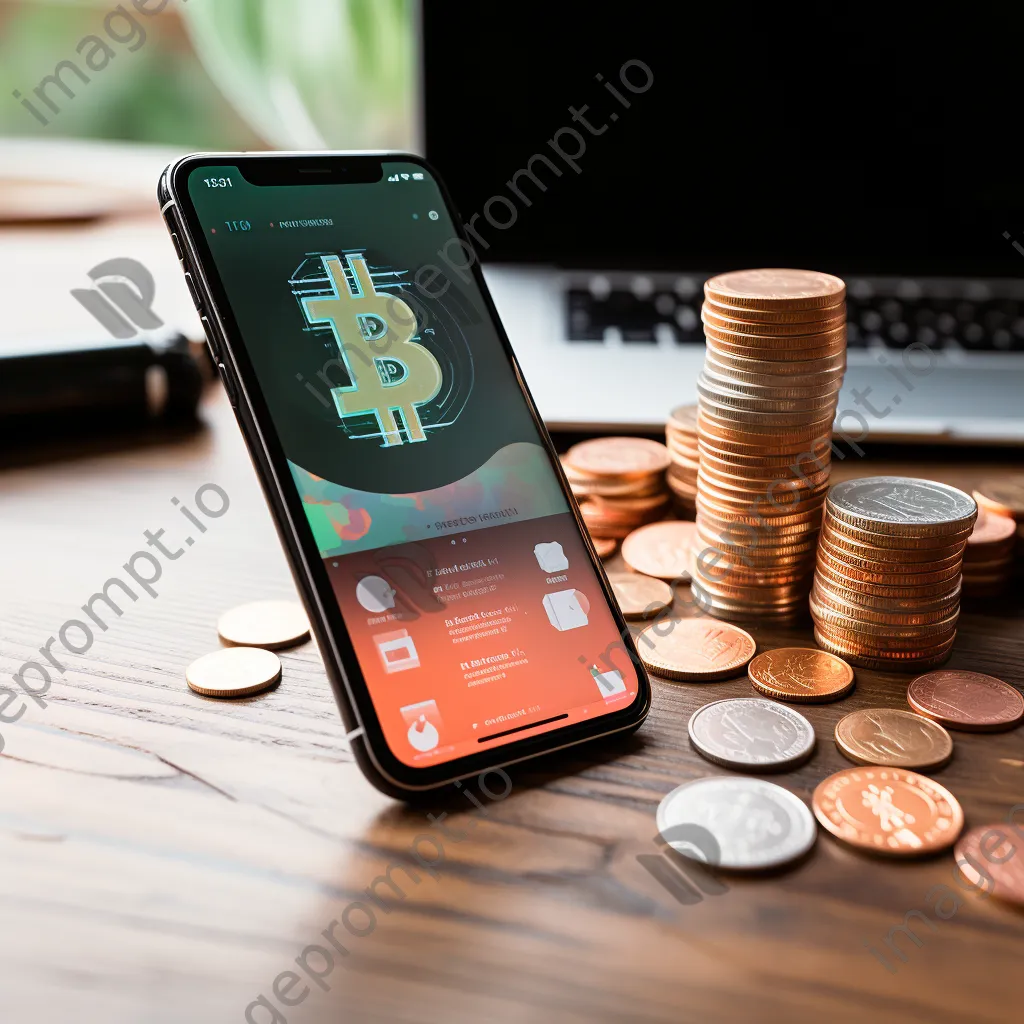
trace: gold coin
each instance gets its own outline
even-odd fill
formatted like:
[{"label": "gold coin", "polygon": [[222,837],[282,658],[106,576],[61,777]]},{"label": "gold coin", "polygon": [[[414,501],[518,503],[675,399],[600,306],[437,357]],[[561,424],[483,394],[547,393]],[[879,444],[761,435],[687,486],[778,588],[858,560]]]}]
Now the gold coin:
[{"label": "gold coin", "polygon": [[732,624],[710,621],[705,617],[695,618],[670,618],[647,626],[637,637],[636,647],[645,666],[652,671],[670,678],[692,681],[711,681],[735,676],[744,668],[756,651],[756,644],[750,634]]},{"label": "gold coin", "polygon": [[704,293],[707,299],[719,304],[743,308],[786,311],[821,308],[836,305],[845,300],[846,286],[841,279],[824,273],[791,269],[772,268],[729,272],[714,277],[705,282]]},{"label": "gold coin", "polygon": [[789,647],[763,652],[748,665],[748,675],[754,688],[764,695],[780,700],[801,703],[824,703],[844,698],[854,687],[854,674],[850,666],[837,656],[823,651],[807,648]]},{"label": "gold coin", "polygon": [[224,613],[218,621],[217,630],[220,637],[224,642],[233,645],[278,649],[293,646],[309,639],[310,626],[305,612],[297,602],[278,600],[267,600],[246,603],[235,607]]},{"label": "gold coin", "polygon": [[673,601],[673,591],[669,584],[655,578],[638,573],[621,572],[609,574],[609,579],[617,602],[624,617],[628,619],[649,618],[671,606]]},{"label": "gold coin", "polygon": [[282,667],[278,656],[271,651],[256,647],[240,646],[218,650],[205,655],[192,662],[186,669],[186,680],[189,687],[199,694],[214,697],[239,697],[253,695],[269,688],[280,680]]},{"label": "gold coin", "polygon": [[842,718],[835,727],[835,743],[846,757],[859,764],[921,769],[935,769],[947,763],[953,753],[953,741],[948,732],[940,725],[912,712],[890,708],[875,708],[856,711]]}]

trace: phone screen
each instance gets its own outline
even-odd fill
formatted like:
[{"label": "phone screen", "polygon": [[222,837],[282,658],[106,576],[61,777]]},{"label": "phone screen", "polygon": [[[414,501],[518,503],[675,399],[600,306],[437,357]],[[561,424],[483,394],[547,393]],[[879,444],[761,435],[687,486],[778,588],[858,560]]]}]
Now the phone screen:
[{"label": "phone screen", "polygon": [[638,679],[553,466],[439,190],[429,171],[415,162],[384,162],[380,181],[347,184],[253,185],[234,166],[201,166],[188,176],[188,191],[284,455],[389,747],[401,762],[415,768],[440,763],[624,709],[638,699]]}]

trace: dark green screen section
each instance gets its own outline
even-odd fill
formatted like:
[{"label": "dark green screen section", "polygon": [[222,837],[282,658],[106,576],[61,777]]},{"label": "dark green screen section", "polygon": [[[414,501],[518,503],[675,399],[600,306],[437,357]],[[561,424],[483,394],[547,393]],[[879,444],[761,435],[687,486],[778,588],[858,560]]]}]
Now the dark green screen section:
[{"label": "dark green screen section", "polygon": [[[503,447],[517,441],[540,443],[539,435],[471,272],[458,270],[467,260],[437,185],[420,164],[385,162],[382,180],[373,183],[257,186],[247,183],[235,166],[203,167],[190,173],[189,192],[287,458],[310,472],[344,486],[381,493],[402,493],[434,488],[467,476]],[[418,409],[427,440],[384,445],[373,416],[341,417],[330,389],[352,387],[351,363],[363,350],[354,320],[343,328],[353,348],[343,360],[331,325],[310,323],[300,299],[330,294],[324,257],[337,256],[347,268],[347,258],[364,259],[379,294],[399,295],[415,315],[412,340],[434,354],[443,380],[436,396]],[[382,371],[401,373],[400,359]],[[378,349],[386,360],[390,354],[383,343]]]}]

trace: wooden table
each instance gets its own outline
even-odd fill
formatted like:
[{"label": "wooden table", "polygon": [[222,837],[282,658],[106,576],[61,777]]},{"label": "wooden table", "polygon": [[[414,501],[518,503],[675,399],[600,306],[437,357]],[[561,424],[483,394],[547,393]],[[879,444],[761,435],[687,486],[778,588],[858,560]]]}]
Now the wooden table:
[{"label": "wooden table", "polygon": [[[0,724],[6,744],[0,763],[0,1019],[7,1023],[238,1021],[261,992],[292,1021],[543,1022],[993,1021],[1020,1019],[1024,916],[954,885],[952,856],[900,863],[869,859],[823,835],[803,864],[770,878],[727,878],[727,891],[681,906],[638,864],[637,855],[656,852],[654,812],[662,796],[683,781],[721,771],[692,752],[685,733],[688,716],[707,699],[752,694],[746,678],[707,686],[655,681],[653,714],[635,737],[514,775],[512,792],[503,800],[481,798],[486,818],[458,793],[412,809],[380,796],[354,766],[314,645],[283,653],[283,683],[267,695],[232,703],[204,699],[187,690],[182,673],[189,660],[217,647],[217,613],[245,599],[291,596],[294,588],[227,403],[218,394],[206,405],[207,430],[166,444],[57,460],[0,473],[0,534],[4,584],[0,609],[0,668],[6,682],[145,543],[142,530],[166,528],[168,545],[189,529],[170,499],[191,505],[197,488],[212,481],[230,495],[230,510],[163,572],[155,599],[142,594],[81,656],[66,656],[41,709],[33,704],[17,724]],[[955,760],[936,776],[960,797],[970,825],[1001,820],[1024,796],[1024,730],[994,736],[957,734]],[[1024,684],[1024,638],[1019,600],[964,613],[952,663]],[[807,800],[818,780],[847,765],[830,737],[836,719],[859,706],[904,706],[905,676],[859,670],[855,694],[840,703],[803,709],[818,731],[818,751],[804,767],[774,778]],[[354,903],[376,907],[374,930],[360,938],[335,928],[348,953],[300,1005],[284,1010],[271,986],[336,919],[368,931],[369,919]],[[407,898],[373,903],[363,890],[416,844],[423,858],[439,860],[436,876],[395,874]],[[965,486],[997,466],[933,461],[921,472]],[[886,945],[886,934],[913,910],[926,911],[934,926],[909,918],[923,945],[898,933],[904,963]],[[761,647],[811,640],[808,627],[752,629]],[[913,464],[847,459],[836,475],[913,470]],[[961,903],[947,920],[934,916],[937,884],[958,893]],[[897,973],[889,973],[864,943],[884,952]],[[314,972],[327,967],[312,951],[306,958]],[[253,1021],[276,1019],[257,1006]]]}]

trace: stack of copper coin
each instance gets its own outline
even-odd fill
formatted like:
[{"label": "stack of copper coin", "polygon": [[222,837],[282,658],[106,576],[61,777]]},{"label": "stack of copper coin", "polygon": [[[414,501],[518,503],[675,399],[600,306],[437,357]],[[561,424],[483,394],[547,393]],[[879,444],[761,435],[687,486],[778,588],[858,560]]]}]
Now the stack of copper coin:
[{"label": "stack of copper coin", "polygon": [[980,509],[1013,520],[1016,524],[1016,543],[1014,549],[1013,575],[1019,578],[1024,576],[1024,506],[1024,474],[1010,474],[998,479],[984,481],[973,493]]},{"label": "stack of copper coin", "polygon": [[978,514],[976,503],[968,494],[942,483],[900,477],[873,477],[837,483],[828,494],[819,543],[815,578],[810,603],[818,645],[862,667],[915,669],[942,663],[951,651],[959,612],[962,555]]},{"label": "stack of copper coin", "polygon": [[1012,518],[989,511],[979,503],[978,517],[965,549],[962,568],[963,580],[962,584],[964,597],[983,598],[999,596],[1005,592],[1013,575],[1015,551],[1018,527]]},{"label": "stack of copper coin", "polygon": [[720,617],[789,616],[805,608],[813,572],[817,535],[830,469],[831,429],[846,362],[845,284],[828,274],[794,270],[756,270],[724,274],[707,281],[702,312],[707,354],[699,381],[697,519],[699,535],[691,571],[694,592],[706,609]]},{"label": "stack of copper coin", "polygon": [[698,405],[684,405],[673,410],[666,425],[666,444],[672,461],[667,472],[667,483],[675,498],[676,509],[683,518],[694,519],[696,510],[698,462],[697,423]]},{"label": "stack of copper coin", "polygon": [[669,506],[670,496],[666,487],[665,474],[671,460],[665,445],[644,438],[607,437],[582,442],[571,447],[562,458],[562,464],[591,536],[597,539],[622,539],[638,526],[663,518]]}]

